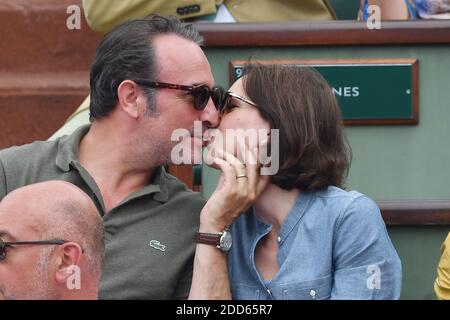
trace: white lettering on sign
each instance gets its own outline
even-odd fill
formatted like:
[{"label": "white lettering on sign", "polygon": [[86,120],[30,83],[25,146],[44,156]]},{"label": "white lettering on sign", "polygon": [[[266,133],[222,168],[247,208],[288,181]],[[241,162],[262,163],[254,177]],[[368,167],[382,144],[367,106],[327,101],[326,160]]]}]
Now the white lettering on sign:
[{"label": "white lettering on sign", "polygon": [[359,91],[359,87],[335,87],[337,88],[333,88],[333,93],[338,96],[343,97],[358,97],[360,93]]}]

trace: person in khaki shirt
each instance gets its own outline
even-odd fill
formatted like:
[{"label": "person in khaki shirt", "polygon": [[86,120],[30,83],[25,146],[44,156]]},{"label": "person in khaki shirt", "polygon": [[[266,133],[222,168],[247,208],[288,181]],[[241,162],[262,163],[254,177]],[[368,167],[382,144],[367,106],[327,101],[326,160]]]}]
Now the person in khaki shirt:
[{"label": "person in khaki shirt", "polygon": [[[280,1],[266,0],[180,0],[176,1],[156,0],[83,0],[83,8],[86,19],[89,25],[93,30],[102,34],[107,33],[115,26],[127,20],[135,18],[143,18],[153,13],[176,16],[181,19],[200,19],[205,18],[213,21],[218,11],[226,11],[229,19],[239,22],[262,22],[315,20],[316,21],[336,19],[336,16],[328,0],[284,0]],[[80,126],[89,123],[89,112],[90,96],[88,96],[66,122],[50,139],[51,140],[66,134],[70,134]],[[215,22],[224,21],[220,19]]]},{"label": "person in khaki shirt", "polygon": [[133,18],[143,18],[153,13],[164,15],[174,15],[181,19],[202,18],[200,17],[215,15],[220,7],[225,8],[237,22],[263,22],[311,20],[332,20],[336,18],[335,14],[328,0],[283,0],[279,1],[267,0],[180,0],[176,1],[158,0],[83,0],[83,5],[86,18],[89,25],[94,30],[101,33],[105,33],[120,23]]},{"label": "person in khaki shirt", "polygon": [[437,298],[441,300],[450,300],[450,233],[449,233],[441,248],[442,255],[439,262],[437,269],[437,277],[434,284],[434,288]]}]

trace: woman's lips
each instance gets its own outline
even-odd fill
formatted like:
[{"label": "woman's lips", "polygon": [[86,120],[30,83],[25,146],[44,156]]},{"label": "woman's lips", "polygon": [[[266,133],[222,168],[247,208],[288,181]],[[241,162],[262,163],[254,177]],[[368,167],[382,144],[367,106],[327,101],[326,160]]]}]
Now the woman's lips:
[{"label": "woman's lips", "polygon": [[206,135],[204,134],[202,137],[202,147],[207,147],[208,145],[214,141],[214,136]]},{"label": "woman's lips", "polygon": [[210,142],[211,142],[208,137],[205,137],[205,135],[202,139],[202,147],[207,147]]}]

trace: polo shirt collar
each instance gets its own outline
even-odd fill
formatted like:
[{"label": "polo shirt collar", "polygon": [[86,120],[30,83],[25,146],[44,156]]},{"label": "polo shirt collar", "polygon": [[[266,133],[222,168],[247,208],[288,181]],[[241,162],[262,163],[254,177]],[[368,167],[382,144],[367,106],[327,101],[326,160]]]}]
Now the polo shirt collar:
[{"label": "polo shirt collar", "polygon": [[151,183],[147,185],[143,188],[136,192],[130,195],[125,201],[129,201],[129,200],[143,196],[149,194],[154,194],[153,199],[160,202],[167,202],[169,198],[169,194],[167,184],[168,175],[164,167],[156,167],[152,177]]},{"label": "polo shirt collar", "polygon": [[[90,129],[91,125],[87,124],[80,127],[74,131],[71,135],[60,138],[58,148],[56,159],[56,165],[65,172],[69,172],[74,162],[79,165],[79,159],[78,155],[80,142]],[[157,167],[152,177],[152,182],[140,190],[130,195],[126,200],[126,201],[149,194],[154,194],[153,199],[162,202],[167,202],[169,198],[168,185],[167,187],[169,177],[164,167]]]},{"label": "polo shirt collar", "polygon": [[82,138],[86,135],[90,128],[90,124],[84,125],[75,130],[71,135],[60,138],[58,148],[56,159],[56,164],[59,168],[65,172],[70,172],[70,166],[73,161],[78,161],[78,151],[80,142]]}]

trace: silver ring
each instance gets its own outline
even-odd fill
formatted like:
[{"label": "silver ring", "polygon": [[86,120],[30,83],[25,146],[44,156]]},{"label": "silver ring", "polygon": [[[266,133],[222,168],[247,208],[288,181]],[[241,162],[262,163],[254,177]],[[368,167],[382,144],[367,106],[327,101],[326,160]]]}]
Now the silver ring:
[{"label": "silver ring", "polygon": [[247,175],[245,174],[240,174],[236,176],[236,179],[241,178],[247,178]]}]

